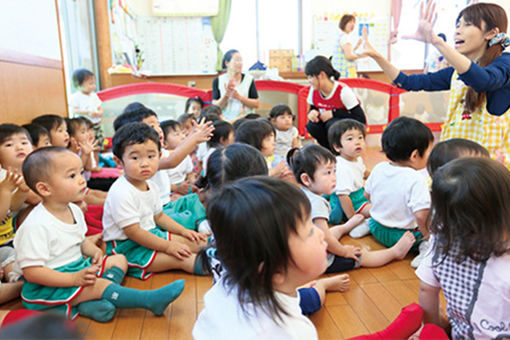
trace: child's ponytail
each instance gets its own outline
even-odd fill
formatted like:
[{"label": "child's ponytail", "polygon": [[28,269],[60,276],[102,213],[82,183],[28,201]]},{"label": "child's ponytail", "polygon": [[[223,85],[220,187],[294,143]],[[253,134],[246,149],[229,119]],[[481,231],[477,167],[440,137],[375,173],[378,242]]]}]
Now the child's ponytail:
[{"label": "child's ponytail", "polygon": [[333,77],[337,81],[340,77],[340,73],[334,69],[329,59],[323,56],[317,56],[311,60],[306,64],[305,69],[305,74],[308,76],[319,76],[320,72],[324,72],[327,76],[329,78]]},{"label": "child's ponytail", "polygon": [[[467,7],[459,13],[456,22],[458,22],[462,17],[464,21],[471,23],[483,31],[482,21],[486,23],[485,32],[498,28],[501,33],[495,38],[488,42],[488,46],[484,53],[478,61],[478,66],[485,67],[491,64],[495,59],[501,55],[505,47],[507,26],[507,17],[503,8],[499,5],[486,3],[479,3]],[[465,99],[465,108],[468,112],[472,112],[480,107],[486,96],[485,92],[481,93],[476,92],[473,88],[469,87]]]}]

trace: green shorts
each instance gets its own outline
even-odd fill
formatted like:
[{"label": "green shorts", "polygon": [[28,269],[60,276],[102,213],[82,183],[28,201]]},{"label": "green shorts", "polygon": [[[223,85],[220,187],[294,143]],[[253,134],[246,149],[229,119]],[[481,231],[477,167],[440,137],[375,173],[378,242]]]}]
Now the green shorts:
[{"label": "green shorts", "polygon": [[369,223],[369,227],[372,234],[376,239],[380,243],[389,248],[396,244],[407,230],[413,233],[416,239],[416,240],[411,249],[414,252],[418,251],[418,246],[421,242],[423,238],[423,234],[419,230],[413,229],[403,229],[397,228],[387,227],[378,222],[374,219],[370,217]]},{"label": "green shorts", "polygon": [[[155,250],[144,247],[129,239],[117,241],[117,240],[106,242],[106,251],[108,255],[117,254],[123,254],[126,258],[128,262],[128,269],[127,274],[134,277],[145,280],[152,276],[153,273],[146,272],[146,268],[151,265],[155,258],[157,253]],[[157,227],[148,231],[151,233],[166,240],[170,240],[170,233]]]},{"label": "green shorts", "polygon": [[[21,295],[22,301],[25,308],[33,310],[40,310],[51,309],[65,314],[67,318],[73,320],[78,316],[76,306],[72,306],[71,302],[80,294],[84,287],[77,286],[69,287],[51,287],[29,282],[24,279]],[[61,267],[53,269],[63,273],[74,273],[91,266],[91,258],[86,259],[82,257],[80,259]],[[100,269],[96,276],[101,277],[104,264]]]},{"label": "green shorts", "polygon": [[351,200],[355,213],[360,213],[361,211],[369,202],[364,195],[364,187],[360,188],[360,189],[349,194],[349,197]]}]

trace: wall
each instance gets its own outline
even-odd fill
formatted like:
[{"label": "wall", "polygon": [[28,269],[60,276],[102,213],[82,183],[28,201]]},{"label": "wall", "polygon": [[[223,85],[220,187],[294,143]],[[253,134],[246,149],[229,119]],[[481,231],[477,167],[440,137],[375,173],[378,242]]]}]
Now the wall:
[{"label": "wall", "polygon": [[2,44],[0,48],[0,123],[8,122],[20,124],[28,123],[36,116],[49,113],[58,114],[63,116],[67,115],[67,106],[59,39],[56,2],[52,0],[26,0],[22,1],[14,1],[2,2],[2,11],[0,11],[0,21],[2,25],[0,32],[0,40]]}]

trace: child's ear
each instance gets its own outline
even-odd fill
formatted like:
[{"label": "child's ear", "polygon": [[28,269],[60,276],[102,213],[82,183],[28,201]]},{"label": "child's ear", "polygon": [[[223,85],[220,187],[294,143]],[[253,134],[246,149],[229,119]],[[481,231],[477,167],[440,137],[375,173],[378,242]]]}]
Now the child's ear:
[{"label": "child's ear", "polygon": [[51,188],[49,184],[43,181],[42,181],[35,183],[35,188],[38,194],[44,198],[49,197],[47,196],[51,195]]},{"label": "child's ear", "polygon": [[307,187],[308,187],[312,184],[312,180],[308,174],[304,173],[303,172],[300,176],[301,182]]},{"label": "child's ear", "polygon": [[339,154],[341,154],[341,149],[342,149],[340,145],[336,144],[334,144],[333,147],[334,151],[338,153]]},{"label": "child's ear", "polygon": [[274,274],[273,273],[272,282],[274,287],[276,287],[280,286],[284,284],[286,280],[286,275],[283,273],[279,271]]},{"label": "child's ear", "polygon": [[120,168],[124,168],[124,166],[122,160],[116,156],[113,157],[113,158],[116,164],[120,165],[122,167]]},{"label": "child's ear", "polygon": [[419,154],[419,153],[418,149],[414,149],[411,154],[409,158],[410,161],[414,161],[418,158]]}]

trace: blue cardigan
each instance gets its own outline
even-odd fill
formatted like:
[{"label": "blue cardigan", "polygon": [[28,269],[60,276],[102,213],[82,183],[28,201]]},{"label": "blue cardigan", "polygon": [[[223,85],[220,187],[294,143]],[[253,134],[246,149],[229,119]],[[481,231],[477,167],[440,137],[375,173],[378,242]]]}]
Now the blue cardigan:
[{"label": "blue cardigan", "polygon": [[[486,92],[487,103],[486,108],[490,114],[499,116],[505,113],[510,107],[510,53],[504,53],[498,57],[488,66],[484,68],[472,62],[470,68],[466,72],[459,76],[459,79],[479,93]],[[450,90],[452,76],[454,71],[454,67],[449,67],[433,73],[407,75],[401,72],[394,81],[395,86],[411,91],[417,91],[421,90],[430,91]]]}]

